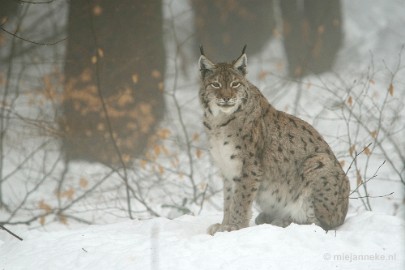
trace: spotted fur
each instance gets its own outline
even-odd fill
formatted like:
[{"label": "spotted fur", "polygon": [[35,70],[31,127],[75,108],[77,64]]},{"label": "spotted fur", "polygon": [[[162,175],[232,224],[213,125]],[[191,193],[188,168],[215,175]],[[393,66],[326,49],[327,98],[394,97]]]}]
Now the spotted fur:
[{"label": "spotted fur", "polygon": [[224,187],[224,214],[222,223],[210,226],[207,232],[213,235],[217,232],[237,230],[248,226],[251,216],[252,205],[255,200],[262,211],[256,219],[256,224],[269,223],[280,226],[287,226],[292,222],[300,224],[314,223],[327,230],[335,228],[343,223],[348,209],[349,182],[338,161],[329,146],[318,132],[308,123],[296,117],[275,109],[255,86],[246,79],[247,56],[244,52],[239,58],[230,63],[213,63],[203,53],[200,58],[201,85],[199,93],[200,102],[204,112],[203,124],[207,133],[212,157],[222,174]]}]

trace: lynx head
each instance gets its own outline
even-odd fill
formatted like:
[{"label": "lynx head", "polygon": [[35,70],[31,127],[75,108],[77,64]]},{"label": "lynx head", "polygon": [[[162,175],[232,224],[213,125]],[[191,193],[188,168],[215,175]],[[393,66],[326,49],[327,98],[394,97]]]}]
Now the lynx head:
[{"label": "lynx head", "polygon": [[204,108],[214,115],[218,115],[221,111],[226,114],[231,114],[236,111],[242,109],[248,98],[248,82],[245,76],[247,72],[247,57],[245,53],[246,44],[243,49],[240,57],[230,63],[219,63],[215,64],[206,57],[202,47],[200,47],[201,52],[201,56],[199,60],[199,64],[201,75],[200,99]]}]

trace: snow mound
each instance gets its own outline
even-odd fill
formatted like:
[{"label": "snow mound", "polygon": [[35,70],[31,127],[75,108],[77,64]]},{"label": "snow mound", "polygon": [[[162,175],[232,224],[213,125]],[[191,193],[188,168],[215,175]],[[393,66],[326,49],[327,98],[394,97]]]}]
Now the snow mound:
[{"label": "snow mound", "polygon": [[183,216],[174,220],[159,218],[143,221],[136,221],[107,225],[96,225],[74,230],[55,231],[51,232],[30,231],[18,232],[24,241],[5,236],[5,232],[0,232],[0,238],[5,239],[0,245],[0,269],[10,270],[25,269],[91,270],[110,269],[265,269],[404,269],[404,255],[402,244],[405,222],[401,218],[367,212],[347,218],[346,223],[336,231],[325,232],[320,227],[313,225],[297,225],[293,224],[286,228],[281,228],[269,225],[254,226],[230,233],[218,233],[212,237],[204,232],[210,224],[220,220],[220,215],[204,216]]}]

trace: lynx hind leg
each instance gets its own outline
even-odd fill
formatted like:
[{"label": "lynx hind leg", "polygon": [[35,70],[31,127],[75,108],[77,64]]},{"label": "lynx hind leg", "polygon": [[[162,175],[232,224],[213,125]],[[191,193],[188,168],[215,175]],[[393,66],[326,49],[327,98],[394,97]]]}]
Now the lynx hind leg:
[{"label": "lynx hind leg", "polygon": [[348,200],[350,188],[348,179],[335,157],[324,153],[318,153],[305,161],[303,168],[303,180],[311,183],[312,193],[312,199],[315,217],[313,220],[315,224],[320,226],[326,230],[332,229],[342,224],[343,224],[348,208]]},{"label": "lynx hind leg", "polygon": [[263,212],[261,212],[256,218],[255,220],[255,224],[259,225],[264,224],[269,224],[271,223],[273,219],[272,219],[271,215],[267,214]]},{"label": "lynx hind leg", "polygon": [[256,217],[255,222],[257,225],[266,224],[271,224],[275,226],[282,227],[286,227],[288,226],[292,223],[292,219],[290,218],[281,219],[276,217],[277,218],[273,218],[272,215],[262,212]]}]

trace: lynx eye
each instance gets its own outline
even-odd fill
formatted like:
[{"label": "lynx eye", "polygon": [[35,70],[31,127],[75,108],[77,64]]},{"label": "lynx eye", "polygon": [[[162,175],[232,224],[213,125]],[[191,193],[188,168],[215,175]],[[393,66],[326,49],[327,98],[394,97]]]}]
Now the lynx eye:
[{"label": "lynx eye", "polygon": [[217,89],[221,87],[221,84],[217,82],[214,82],[209,85],[213,87],[213,88],[217,88]]},{"label": "lynx eye", "polygon": [[236,88],[240,86],[241,85],[240,82],[232,82],[230,86],[233,88]]}]

